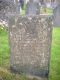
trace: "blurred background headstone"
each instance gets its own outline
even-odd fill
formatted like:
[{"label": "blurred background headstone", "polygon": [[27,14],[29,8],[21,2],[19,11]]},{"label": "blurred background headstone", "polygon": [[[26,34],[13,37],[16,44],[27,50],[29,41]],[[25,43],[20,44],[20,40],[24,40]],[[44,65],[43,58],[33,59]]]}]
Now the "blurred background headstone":
[{"label": "blurred background headstone", "polygon": [[26,5],[26,15],[35,15],[40,14],[40,8],[39,1],[29,0]]},{"label": "blurred background headstone", "polygon": [[57,5],[57,6],[58,7],[54,8],[53,13],[54,18],[53,21],[53,25],[56,26],[60,26],[60,0],[56,1],[58,2]]},{"label": "blurred background headstone", "polygon": [[10,14],[14,14],[16,11],[16,7],[14,1],[15,0],[0,0],[0,19],[4,21],[8,21],[7,20]]}]

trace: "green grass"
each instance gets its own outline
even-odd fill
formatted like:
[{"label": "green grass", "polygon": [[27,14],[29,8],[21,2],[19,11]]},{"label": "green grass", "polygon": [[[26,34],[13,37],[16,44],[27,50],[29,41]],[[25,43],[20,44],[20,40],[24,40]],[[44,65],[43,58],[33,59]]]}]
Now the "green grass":
[{"label": "green grass", "polygon": [[[21,75],[12,73],[8,70],[1,68],[0,69],[0,80],[31,80],[29,79],[23,74]],[[35,80],[36,80],[36,79],[35,78]]]},{"label": "green grass", "polygon": [[10,66],[9,65],[9,58],[10,54],[9,49],[8,39],[8,35],[6,29],[4,27],[0,26],[0,66],[3,67],[1,66],[6,67]]},{"label": "green grass", "polygon": [[[60,80],[60,28],[53,28],[53,33],[52,33],[52,50],[51,50],[51,64],[50,64],[50,76],[49,77],[50,77],[50,80]],[[9,44],[8,44],[8,32],[4,28],[2,29],[2,27],[0,26],[0,66],[4,68],[9,68],[9,57],[10,57],[10,52],[9,52]],[[5,69],[0,69],[0,76],[2,76],[3,80],[8,80],[9,79],[9,80],[17,80],[18,79],[18,80],[27,80],[25,77],[22,76],[16,76],[17,75],[11,74],[8,70],[7,72],[6,71],[4,72]],[[3,73],[2,72],[3,72]],[[6,73],[5,72],[6,72]]]},{"label": "green grass", "polygon": [[54,28],[53,30],[52,43],[52,48],[51,59],[50,72],[50,80],[60,80],[60,28]]},{"label": "green grass", "polygon": [[52,15],[53,14],[53,10],[50,8],[41,8],[40,12],[42,13],[40,14],[45,14]]}]

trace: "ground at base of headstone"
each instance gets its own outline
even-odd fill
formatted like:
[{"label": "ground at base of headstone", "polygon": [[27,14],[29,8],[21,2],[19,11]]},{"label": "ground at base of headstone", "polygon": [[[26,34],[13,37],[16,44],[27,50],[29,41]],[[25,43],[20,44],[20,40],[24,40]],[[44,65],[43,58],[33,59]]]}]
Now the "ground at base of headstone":
[{"label": "ground at base of headstone", "polygon": [[25,73],[21,71],[21,72],[18,70],[14,69],[14,67],[10,67],[11,74],[12,73],[22,75],[23,75],[29,80],[48,80],[48,74],[45,73],[45,76],[44,73],[42,75],[41,72],[39,76],[35,75],[31,74],[33,73],[29,74],[31,73],[26,73],[25,75]]},{"label": "ground at base of headstone", "polygon": [[35,76],[28,75],[25,77],[27,77],[31,80],[49,80],[47,78],[43,78]]},{"label": "ground at base of headstone", "polygon": [[4,68],[1,68],[0,66],[0,80],[48,80],[46,79],[42,79],[38,77],[27,75],[27,76],[24,74],[19,75],[21,74],[19,74],[11,73],[10,70],[8,70]]}]

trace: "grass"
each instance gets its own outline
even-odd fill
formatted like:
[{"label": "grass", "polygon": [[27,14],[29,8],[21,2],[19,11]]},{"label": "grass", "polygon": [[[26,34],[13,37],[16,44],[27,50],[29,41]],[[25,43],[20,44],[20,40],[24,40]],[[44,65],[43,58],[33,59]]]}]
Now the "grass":
[{"label": "grass", "polygon": [[24,74],[21,75],[12,73],[8,70],[1,68],[0,69],[0,80],[28,80]]},{"label": "grass", "polygon": [[8,35],[6,29],[4,27],[0,26],[0,66],[3,67],[1,66],[6,67],[10,66],[9,65],[9,58],[10,54],[9,49],[8,39]]},{"label": "grass", "polygon": [[52,41],[52,50],[51,53],[52,51],[51,56],[51,63],[50,67],[51,65],[50,70],[50,80],[60,80],[60,28],[54,28],[53,30],[53,34],[52,38],[53,36]]},{"label": "grass", "polygon": [[53,14],[53,10],[50,8],[41,8],[40,12],[42,13],[40,14],[45,14],[52,15]]},{"label": "grass", "polygon": [[[9,50],[8,37],[8,33],[4,27],[3,29],[1,25],[0,27],[0,67],[4,67],[2,68],[0,68],[0,78],[3,78],[3,80],[27,80],[25,76],[23,75],[24,76],[20,75],[22,76],[15,74],[11,73],[7,70],[5,70],[5,68],[9,68],[9,60],[10,54]],[[52,45],[51,54],[51,58],[50,71],[50,77],[49,75],[50,79],[48,80],[60,80],[60,28],[53,28],[52,41]]]}]

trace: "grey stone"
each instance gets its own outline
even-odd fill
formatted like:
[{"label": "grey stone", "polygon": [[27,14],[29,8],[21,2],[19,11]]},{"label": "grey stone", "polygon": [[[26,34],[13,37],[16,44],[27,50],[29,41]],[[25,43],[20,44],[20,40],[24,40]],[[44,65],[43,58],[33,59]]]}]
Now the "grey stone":
[{"label": "grey stone", "polygon": [[40,10],[39,1],[37,2],[33,0],[29,0],[26,5],[26,15],[35,15],[40,14]]},{"label": "grey stone", "polygon": [[13,1],[14,0],[0,0],[0,20],[4,21],[8,23],[8,20],[10,16],[8,15],[16,13],[16,6]]},{"label": "grey stone", "polygon": [[26,17],[28,16],[22,17],[23,16],[18,17],[20,16],[14,17],[14,16],[10,18],[9,23],[9,39],[10,45],[11,55],[11,60],[10,58],[11,62],[10,60],[11,64],[10,62],[11,69],[17,72],[26,74],[27,75],[31,75],[35,77],[39,77],[40,79],[41,80],[46,80],[48,79],[50,59],[50,53],[51,45],[52,29],[52,23],[50,17],[42,16],[38,15],[40,16],[34,16],[30,17],[32,16]]},{"label": "grey stone", "polygon": [[53,21],[53,25],[56,26],[60,26],[60,4],[58,4],[58,5],[53,11],[53,17],[54,15]]}]

